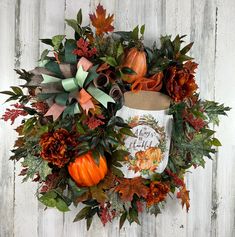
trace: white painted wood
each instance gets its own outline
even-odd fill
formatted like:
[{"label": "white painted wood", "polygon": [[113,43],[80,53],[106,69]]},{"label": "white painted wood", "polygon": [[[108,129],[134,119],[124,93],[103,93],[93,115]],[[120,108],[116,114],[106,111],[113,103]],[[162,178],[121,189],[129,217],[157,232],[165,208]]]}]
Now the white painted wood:
[{"label": "white painted wood", "polygon": [[[15,8],[16,19],[15,24],[15,68],[19,68],[23,67],[27,70],[31,69],[37,65],[38,56],[38,52],[39,24],[39,17],[38,13],[39,3],[37,0],[27,0],[23,1],[17,1]],[[37,199],[35,199],[35,191],[37,187],[36,183],[29,182],[22,184],[22,176],[18,176],[18,175],[22,169],[20,163],[17,163],[15,167],[15,193],[14,234],[16,236],[28,236],[30,235],[37,236],[37,227],[38,215],[37,211],[38,203]],[[20,80],[19,79],[16,84],[20,84]],[[24,214],[24,218],[22,218],[22,214]],[[16,124],[19,125],[20,121]],[[25,81],[21,81],[23,83]]]},{"label": "white painted wood", "polygon": [[[14,143],[15,134],[13,130],[9,124],[4,123],[4,121],[0,121],[0,211],[1,215],[0,224],[0,236],[9,237],[13,236],[14,230],[14,201],[15,197],[14,186],[14,163],[8,160],[10,155],[11,155],[10,148]],[[0,90],[5,90],[12,84],[16,83],[16,78],[13,70],[14,66],[15,30],[15,14],[14,9],[15,1],[0,1],[0,43],[0,63],[1,79],[0,86]],[[6,100],[6,96],[0,96],[1,111],[6,109],[7,105],[2,103]]]},{"label": "white painted wood", "polygon": [[234,120],[235,116],[235,97],[234,93],[235,87],[235,80],[233,79],[235,74],[235,53],[234,49],[235,41],[235,32],[230,29],[234,28],[234,20],[233,13],[235,10],[235,2],[226,0],[224,1],[220,0],[218,1],[217,20],[217,28],[216,53],[215,96],[216,100],[223,102],[233,108],[229,113],[229,118],[223,118],[221,121],[221,125],[218,130],[219,130],[218,134],[223,146],[219,148],[217,159],[217,167],[215,176],[216,182],[215,191],[216,195],[217,212],[215,209],[215,217],[216,223],[213,237],[228,236],[235,236],[235,190],[235,182],[234,184],[235,174],[234,172],[235,168],[235,124]]},{"label": "white painted wood", "polygon": [[[233,0],[207,0],[150,0],[146,1],[136,0],[45,0],[0,0],[0,69],[1,73],[0,90],[6,89],[17,82],[13,67],[20,67],[28,69],[36,66],[39,52],[47,47],[38,43],[37,38],[48,38],[58,34],[65,34],[69,37],[73,36],[73,31],[64,25],[64,18],[75,18],[78,10],[82,7],[84,25],[89,23],[88,13],[93,12],[99,2],[104,5],[108,12],[115,14],[115,30],[131,30],[137,25],[146,24],[145,42],[150,46],[155,39],[159,43],[158,37],[162,34],[171,34],[174,38],[176,34],[188,34],[186,41],[194,40],[195,43],[192,54],[200,65],[197,76],[202,98],[215,99],[224,102],[235,109],[234,81],[235,69],[234,54],[235,36],[233,29],[235,21],[235,4]],[[81,205],[78,209],[71,207],[71,213],[62,214],[52,209],[44,211],[44,207],[36,201],[33,195],[36,190],[35,184],[21,184],[21,179],[17,175],[20,169],[8,160],[15,138],[15,134],[10,125],[0,120],[0,236],[53,237],[73,237],[77,236],[91,237],[99,235],[103,237],[130,236],[149,236],[166,237],[171,236],[194,237],[235,237],[235,188],[234,184],[235,152],[235,125],[234,121],[235,113],[231,111],[228,118],[223,118],[218,133],[223,145],[219,150],[216,162],[208,162],[205,169],[200,168],[187,175],[187,185],[190,190],[191,206],[189,214],[182,210],[178,200],[169,198],[164,210],[157,218],[145,214],[141,215],[142,226],[125,224],[122,230],[118,230],[118,221],[108,224],[104,229],[99,219],[95,218],[91,230],[87,233],[85,222],[71,223]],[[7,98],[0,94],[0,102]],[[1,105],[2,112],[7,105]]]}]

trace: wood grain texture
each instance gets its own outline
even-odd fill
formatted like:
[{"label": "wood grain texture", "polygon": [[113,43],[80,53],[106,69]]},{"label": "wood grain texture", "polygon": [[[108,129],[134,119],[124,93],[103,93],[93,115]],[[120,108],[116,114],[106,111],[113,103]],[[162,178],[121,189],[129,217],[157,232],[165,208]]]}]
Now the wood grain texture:
[{"label": "wood grain texture", "polygon": [[[0,189],[0,211],[1,215],[0,222],[0,236],[9,237],[14,236],[14,209],[15,205],[14,202],[15,198],[14,181],[15,176],[14,173],[14,163],[8,161],[10,154],[10,147],[13,146],[14,142],[15,135],[13,130],[9,124],[4,123],[4,121],[0,121]],[[2,73],[0,86],[0,90],[5,90],[11,85],[16,83],[16,77],[14,71],[13,71],[15,63],[14,54],[15,56],[15,1],[14,0],[10,1],[0,1],[0,26],[1,32],[0,37],[0,41],[5,43],[0,43],[0,70]],[[6,110],[7,105],[2,103],[6,100],[6,96],[1,96],[0,100],[1,106],[1,110]]]},{"label": "wood grain texture", "polygon": [[[178,200],[169,197],[161,215],[156,218],[145,213],[141,217],[142,226],[125,224],[122,230],[117,229],[119,224],[117,220],[104,228],[98,218],[94,218],[91,229],[87,233],[85,221],[74,223],[72,222],[81,205],[77,208],[71,207],[71,212],[62,214],[53,209],[44,210],[43,206],[39,204],[34,196],[37,187],[32,183],[22,184],[18,174],[20,170],[19,166],[8,160],[15,137],[15,133],[10,125],[0,121],[0,233],[0,237],[49,237],[93,237],[97,236],[108,237],[168,237],[172,236],[187,237],[235,237],[235,154],[235,120],[235,82],[234,78],[235,72],[235,53],[234,49],[235,41],[235,31],[233,30],[235,22],[235,2],[231,0],[151,0],[145,1],[133,0],[6,0],[0,0],[0,43],[0,67],[1,75],[0,90],[6,90],[9,86],[19,82],[12,68],[22,68],[31,69],[36,65],[39,54],[47,47],[39,43],[38,38],[49,38],[57,34],[64,34],[68,37],[73,37],[73,30],[64,24],[64,19],[74,18],[81,7],[84,15],[83,19],[84,25],[89,23],[88,13],[93,12],[98,3],[103,4],[109,13],[115,13],[115,30],[131,30],[137,25],[146,24],[145,43],[150,46],[156,40],[159,45],[159,36],[166,34],[174,36],[178,34],[187,34],[186,43],[191,40],[195,42],[192,54],[199,63],[197,78],[202,98],[218,100],[234,108],[229,114],[229,118],[222,118],[218,134],[223,144],[213,162],[209,161],[204,169],[200,168],[187,174],[187,185],[190,190],[191,208],[189,215],[182,209]],[[0,103],[4,102],[5,97],[0,94]],[[0,111],[4,111],[7,105],[3,104]]]}]

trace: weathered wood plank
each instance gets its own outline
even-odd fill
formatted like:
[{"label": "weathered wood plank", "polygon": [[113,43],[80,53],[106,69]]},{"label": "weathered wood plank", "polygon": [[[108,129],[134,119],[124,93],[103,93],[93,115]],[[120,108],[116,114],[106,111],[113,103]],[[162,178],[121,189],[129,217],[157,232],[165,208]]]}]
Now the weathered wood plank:
[{"label": "weathered wood plank", "polygon": [[[15,7],[16,17],[16,31],[15,40],[16,44],[15,51],[15,67],[18,68],[24,67],[27,70],[37,66],[38,54],[39,23],[39,13],[38,15],[39,2],[36,0],[27,0],[25,1],[18,1]],[[22,177],[18,176],[18,175],[22,169],[21,164],[17,162],[15,170],[15,195],[14,232],[14,236],[28,236],[30,235],[37,236],[37,225],[38,215],[37,211],[38,203],[37,199],[35,199],[35,194],[37,187],[36,183],[29,182],[22,184]],[[22,213],[25,216],[22,219]]]},{"label": "weathered wood plank", "polygon": [[[9,162],[9,158],[11,154],[10,148],[14,143],[15,134],[12,128],[9,123],[5,123],[4,121],[0,121],[0,189],[0,236],[9,237],[13,236],[14,230],[14,201],[15,197],[14,186],[14,162]],[[9,1],[0,1],[0,32],[1,30],[0,39],[1,42],[0,47],[0,65],[1,77],[0,90],[7,90],[9,86],[16,83],[16,79],[14,71],[13,71],[15,64],[14,56],[15,52],[15,0]],[[7,97],[0,94],[1,113],[1,117],[7,106],[6,104],[3,104]]]},{"label": "weathered wood plank", "polygon": [[[39,38],[50,38],[55,35],[64,34],[64,18],[65,0],[49,0],[51,1],[44,0],[40,0],[40,27]],[[63,237],[63,224],[64,218],[62,213],[54,209],[50,209],[44,210],[46,207],[39,203],[38,216],[39,216],[38,229],[38,236],[43,237]],[[39,48],[41,53],[45,48],[49,47],[40,43],[40,47]]]},{"label": "weathered wood plank", "polygon": [[215,209],[216,225],[216,231],[214,231],[213,236],[220,237],[235,236],[235,182],[234,184],[235,176],[235,137],[234,133],[235,129],[235,125],[234,121],[235,115],[235,97],[234,93],[235,87],[235,82],[234,78],[235,72],[235,50],[234,52],[235,38],[234,26],[235,18],[234,20],[235,2],[227,0],[219,0],[218,3],[217,19],[216,46],[216,65],[215,88],[215,99],[233,108],[229,113],[229,118],[221,118],[221,125],[218,129],[219,131],[218,135],[223,145],[223,146],[219,148],[217,159],[217,172],[215,176],[216,180],[216,192],[217,202],[215,208],[217,204],[218,210]]},{"label": "weathered wood plank", "polygon": [[[190,40],[195,42],[193,49],[191,54],[199,64],[199,67],[196,78],[200,89],[200,97],[206,99],[213,99],[214,91],[213,85],[214,83],[215,64],[214,66],[215,50],[215,26],[216,8],[215,1],[193,1],[191,3],[191,15]],[[212,192],[211,188],[212,182],[212,162],[208,159],[204,170],[201,167],[196,170],[192,169],[193,173],[188,175],[188,186],[191,191],[190,193],[191,201],[191,209],[188,215],[187,236],[210,236],[211,220]]]}]

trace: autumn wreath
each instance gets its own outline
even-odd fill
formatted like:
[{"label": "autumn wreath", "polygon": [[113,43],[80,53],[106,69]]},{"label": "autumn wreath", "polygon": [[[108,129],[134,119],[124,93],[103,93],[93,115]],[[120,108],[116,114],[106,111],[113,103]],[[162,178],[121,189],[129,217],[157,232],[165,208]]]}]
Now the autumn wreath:
[{"label": "autumn wreath", "polygon": [[[78,12],[77,19],[66,19],[67,24],[75,30],[74,39],[67,39],[65,35],[57,35],[50,39],[41,39],[41,42],[51,47],[42,52],[38,67],[31,71],[15,70],[26,83],[19,86],[12,86],[11,90],[0,92],[9,96],[8,101],[17,100],[5,113],[2,118],[13,123],[18,116],[24,117],[20,125],[15,129],[19,136],[15,143],[11,160],[20,161],[23,168],[20,175],[24,176],[23,181],[31,179],[39,185],[37,192],[38,200],[48,207],[54,207],[63,212],[69,211],[69,206],[73,203],[76,207],[80,202],[84,205],[73,221],[86,218],[88,230],[96,213],[104,225],[113,218],[120,217],[120,229],[126,220],[139,223],[138,215],[144,210],[156,216],[162,208],[162,204],[170,193],[175,194],[181,200],[181,204],[189,209],[189,194],[184,181],[184,175],[190,167],[204,166],[205,158],[211,159],[216,150],[213,146],[220,146],[220,142],[214,136],[214,132],[210,127],[219,123],[218,115],[225,115],[229,108],[212,101],[201,101],[197,92],[198,88],[195,79],[195,71],[198,65],[187,55],[193,44],[182,47],[184,36],[177,35],[173,41],[170,36],[161,36],[159,46],[148,47],[143,44],[144,26],[136,27],[131,31],[121,31],[113,32],[113,15],[106,16],[106,10],[98,4],[95,14],[90,14],[91,26],[82,26],[82,10]],[[133,132],[133,120],[127,121],[115,114],[123,107],[126,92],[138,94],[142,91],[160,93],[170,98],[170,108],[166,111],[174,119],[171,134],[171,142],[166,166],[162,172],[155,172],[164,151],[165,134],[158,122],[150,120],[156,132],[160,132],[160,141],[157,147],[148,147],[146,151],[140,151],[134,158],[125,147],[125,138],[137,136]],[[122,173],[122,167],[128,159],[131,165],[129,169],[135,169],[138,163],[138,171],[144,171],[144,175],[128,178]]]}]

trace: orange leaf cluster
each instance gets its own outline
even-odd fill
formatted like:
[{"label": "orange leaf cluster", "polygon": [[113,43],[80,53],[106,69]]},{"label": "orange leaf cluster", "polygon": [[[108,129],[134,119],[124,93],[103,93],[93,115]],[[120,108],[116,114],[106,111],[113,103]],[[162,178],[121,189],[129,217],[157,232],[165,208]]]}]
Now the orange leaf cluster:
[{"label": "orange leaf cluster", "polygon": [[96,28],[96,35],[101,36],[105,33],[110,32],[111,32],[115,29],[114,28],[111,24],[112,24],[114,15],[111,15],[109,14],[106,19],[106,11],[103,7],[103,6],[99,4],[97,7],[96,12],[97,13],[89,14],[92,25]]},{"label": "orange leaf cluster", "polygon": [[181,199],[182,209],[184,206],[185,204],[186,206],[187,213],[188,212],[190,205],[189,190],[187,190],[185,185],[184,185],[177,194],[177,198]]},{"label": "orange leaf cluster", "polygon": [[143,197],[146,198],[148,194],[149,188],[143,184],[144,180],[142,177],[137,177],[132,179],[120,178],[118,179],[119,183],[115,188],[115,191],[119,193],[122,200],[126,202],[127,201],[132,201],[133,199],[134,194],[135,194],[139,197]]},{"label": "orange leaf cluster", "polygon": [[147,199],[147,207],[149,207],[153,205],[163,201],[165,200],[167,195],[170,191],[170,188],[168,184],[160,182],[161,181],[152,181],[150,185],[149,194],[148,192]]}]

